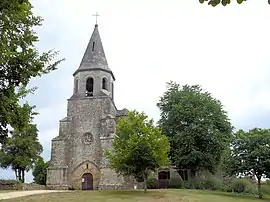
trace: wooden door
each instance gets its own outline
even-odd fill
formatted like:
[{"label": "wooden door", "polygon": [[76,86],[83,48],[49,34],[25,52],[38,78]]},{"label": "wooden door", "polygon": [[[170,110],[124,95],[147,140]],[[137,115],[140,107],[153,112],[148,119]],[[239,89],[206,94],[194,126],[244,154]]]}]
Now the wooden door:
[{"label": "wooden door", "polygon": [[159,187],[160,189],[164,189],[168,188],[169,185],[170,173],[169,171],[162,171],[158,173],[158,181]]},{"label": "wooden door", "polygon": [[82,190],[93,190],[93,177],[91,173],[85,173],[84,175],[83,173],[82,180]]}]

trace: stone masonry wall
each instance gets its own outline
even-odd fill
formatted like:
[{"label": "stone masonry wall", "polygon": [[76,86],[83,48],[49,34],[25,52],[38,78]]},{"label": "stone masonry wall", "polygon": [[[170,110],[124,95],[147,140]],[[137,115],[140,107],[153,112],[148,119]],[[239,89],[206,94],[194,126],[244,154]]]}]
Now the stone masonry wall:
[{"label": "stone masonry wall", "polygon": [[100,181],[100,173],[99,169],[101,165],[102,157],[102,149],[100,137],[109,134],[113,131],[110,127],[103,128],[101,123],[101,119],[106,117],[110,113],[112,109],[115,114],[115,110],[116,112],[114,105],[109,97],[98,97],[94,98],[70,99],[68,105],[68,117],[72,117],[72,125],[71,130],[68,132],[73,135],[68,144],[72,151],[67,153],[69,161],[68,160],[69,174],[69,181],[75,189],[80,189],[82,176],[86,171],[87,165],[88,163],[88,169],[90,169],[94,179],[94,188],[97,189]]},{"label": "stone masonry wall", "polygon": [[22,185],[22,190],[47,190],[47,187],[45,185],[41,185],[33,183],[27,184],[26,183]]},{"label": "stone masonry wall", "polygon": [[90,161],[99,167],[101,159],[100,137],[100,119],[103,114],[106,114],[108,110],[108,106],[106,106],[106,99],[92,98],[85,98],[81,99],[75,99],[69,100],[68,107],[68,116],[72,117],[72,124],[71,131],[69,131],[73,136],[68,143],[70,148],[74,148],[71,152],[67,153],[69,161],[68,165],[70,169],[69,172],[73,172],[79,164],[85,161]]},{"label": "stone masonry wall", "polygon": [[0,190],[45,190],[48,188],[44,185],[41,185],[33,183],[21,183],[15,180],[0,180]]}]

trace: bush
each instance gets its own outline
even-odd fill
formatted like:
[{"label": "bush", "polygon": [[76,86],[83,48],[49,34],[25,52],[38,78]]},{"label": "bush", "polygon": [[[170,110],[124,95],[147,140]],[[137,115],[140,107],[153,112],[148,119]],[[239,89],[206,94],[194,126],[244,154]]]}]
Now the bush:
[{"label": "bush", "polygon": [[232,185],[230,184],[222,184],[222,186],[220,190],[224,192],[232,192],[233,190]]},{"label": "bush", "polygon": [[174,177],[170,178],[169,182],[169,186],[167,187],[172,188],[183,188],[184,187],[184,183],[181,177]]},{"label": "bush", "polygon": [[270,195],[270,186],[267,182],[267,184],[262,184],[261,186],[261,190],[263,194]]},{"label": "bush", "polygon": [[189,181],[184,181],[183,185],[185,189],[192,189],[193,187]]},{"label": "bush", "polygon": [[157,189],[158,187],[158,180],[154,178],[151,178],[147,179],[147,188],[150,189]]},{"label": "bush", "polygon": [[222,180],[216,176],[209,174],[205,175],[204,175],[192,178],[189,181],[184,183],[184,187],[190,189],[202,189],[217,190],[221,189],[222,185]]},{"label": "bush", "polygon": [[[239,179],[230,177],[225,178],[216,176],[209,173],[206,173],[202,175],[197,177],[192,178],[188,181],[181,182],[179,186],[179,188],[193,189],[210,190],[219,190],[225,192],[233,192],[247,194],[254,195],[258,195],[257,184],[252,183],[249,179],[242,178],[244,179]],[[265,194],[270,195],[270,186],[266,184],[262,184],[262,193]],[[178,188],[178,187],[174,185],[177,184],[177,179],[171,179],[170,182],[169,187],[172,188]]]},{"label": "bush", "polygon": [[189,180],[190,186],[192,189],[205,189],[204,186],[204,181],[205,183],[204,177],[200,176],[192,178]]},{"label": "bush", "polygon": [[236,179],[234,180],[233,180],[232,184],[232,188],[234,192],[240,193],[244,193],[245,191],[251,183],[248,180],[244,179]]},{"label": "bush", "polygon": [[204,180],[204,185],[203,185],[205,189],[216,190],[220,190],[222,186],[222,180],[216,176],[212,175],[207,175]]},{"label": "bush", "polygon": [[244,192],[244,193],[253,195],[257,195],[258,193],[257,185],[255,184],[249,183]]}]

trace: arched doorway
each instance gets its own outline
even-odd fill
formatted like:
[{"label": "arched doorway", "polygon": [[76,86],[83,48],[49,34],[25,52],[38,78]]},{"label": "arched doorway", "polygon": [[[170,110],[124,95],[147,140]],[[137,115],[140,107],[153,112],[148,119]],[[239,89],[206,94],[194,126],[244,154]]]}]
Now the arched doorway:
[{"label": "arched doorway", "polygon": [[162,171],[158,173],[158,177],[159,187],[160,189],[164,189],[168,188],[169,184],[170,175],[170,171]]},{"label": "arched doorway", "polygon": [[82,190],[93,190],[93,175],[90,173],[85,173],[84,175],[83,173],[82,180]]}]

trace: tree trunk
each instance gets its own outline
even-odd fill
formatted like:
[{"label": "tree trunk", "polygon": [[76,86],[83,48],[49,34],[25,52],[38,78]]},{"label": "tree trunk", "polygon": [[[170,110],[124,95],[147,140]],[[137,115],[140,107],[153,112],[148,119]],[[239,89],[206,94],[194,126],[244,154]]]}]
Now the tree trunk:
[{"label": "tree trunk", "polygon": [[191,179],[196,177],[197,175],[197,170],[195,169],[191,169],[190,172],[189,177],[187,178]]},{"label": "tree trunk", "polygon": [[143,173],[144,185],[144,192],[148,191],[147,190],[147,177],[146,173]]},{"label": "tree trunk", "polygon": [[19,180],[18,175],[18,170],[16,169],[14,169],[16,180]]},{"label": "tree trunk", "polygon": [[22,171],[22,183],[26,182],[25,181],[25,170],[24,169],[20,170]]},{"label": "tree trunk", "polygon": [[21,179],[21,169],[17,169],[19,181],[21,181],[22,177]]},{"label": "tree trunk", "polygon": [[261,185],[261,177],[257,177],[258,179],[258,192],[259,198],[262,198]]}]

